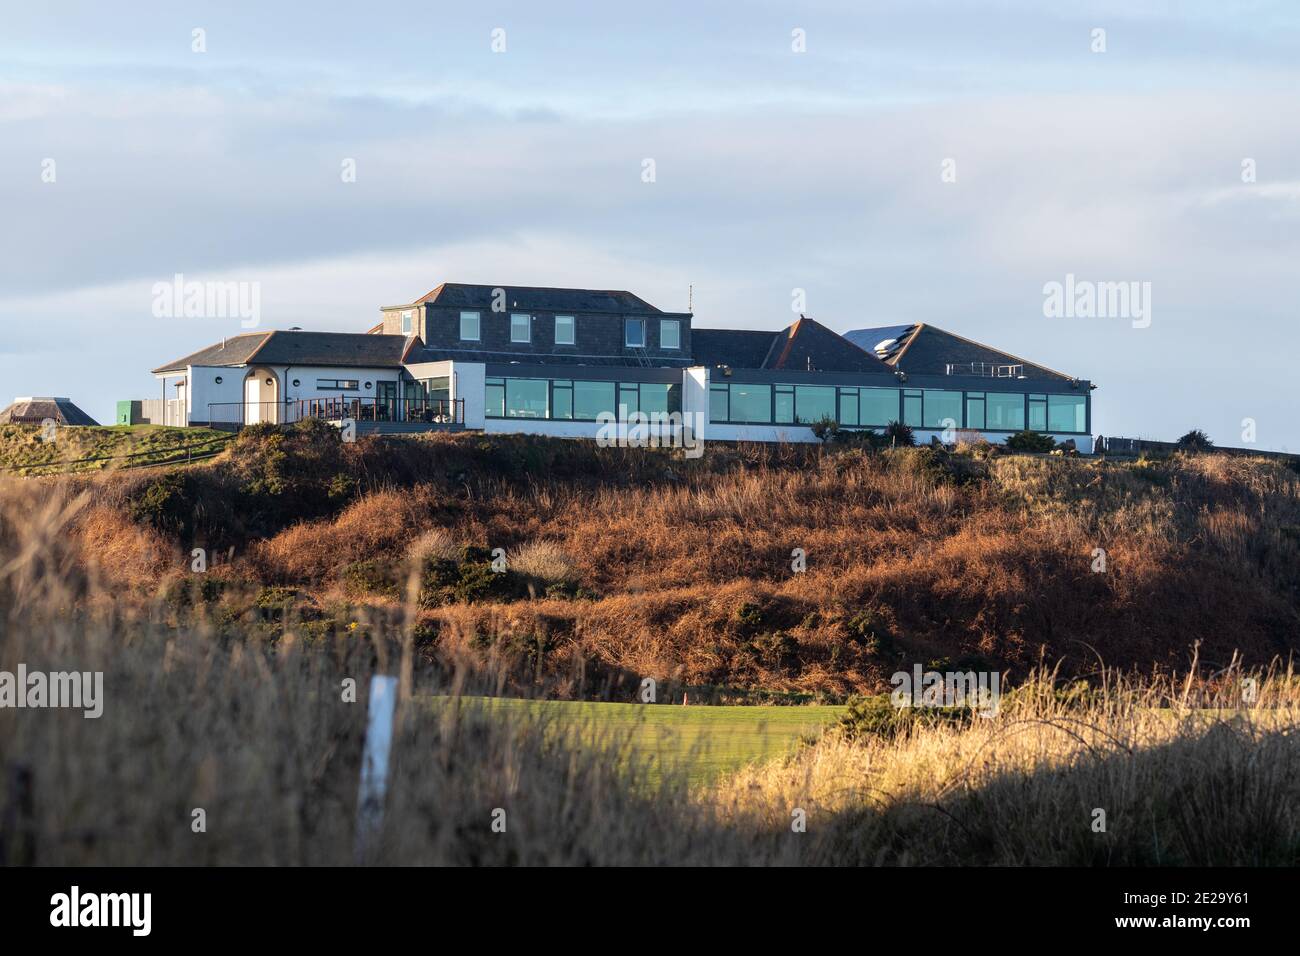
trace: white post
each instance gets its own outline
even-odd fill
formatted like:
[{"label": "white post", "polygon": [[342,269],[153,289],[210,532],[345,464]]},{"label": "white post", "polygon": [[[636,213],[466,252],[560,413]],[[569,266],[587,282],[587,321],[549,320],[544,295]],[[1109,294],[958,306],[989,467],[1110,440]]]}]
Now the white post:
[{"label": "white post", "polygon": [[396,677],[373,675],[370,686],[367,725],[360,780],[355,849],[356,860],[360,864],[367,859],[374,839],[381,831],[388,773],[398,681]]}]

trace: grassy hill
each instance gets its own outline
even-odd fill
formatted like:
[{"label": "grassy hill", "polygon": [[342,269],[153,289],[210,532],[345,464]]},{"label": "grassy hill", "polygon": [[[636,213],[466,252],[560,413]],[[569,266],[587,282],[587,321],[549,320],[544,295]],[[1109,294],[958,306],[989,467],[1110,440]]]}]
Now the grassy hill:
[{"label": "grassy hill", "polygon": [[[880,691],[899,667],[960,665],[1024,675],[1041,660],[1080,675],[1106,665],[1139,669],[1184,667],[1197,644],[1203,664],[1224,667],[1238,654],[1258,665],[1293,652],[1300,637],[1300,476],[1282,462],[1206,455],[1116,462],[913,449],[880,452],[818,447],[712,447],[696,462],[659,452],[517,436],[438,435],[342,444],[333,429],[312,427],[246,430],[215,463],[163,473],[142,469],[74,480],[88,498],[72,525],[82,548],[79,560],[122,599],[166,600],[174,612],[199,606],[234,634],[246,629],[270,641],[290,632],[315,640],[407,627],[429,661],[509,667],[514,689],[557,696],[629,700],[644,676],[659,680],[663,694],[705,702],[837,702],[854,693]],[[195,546],[211,557],[205,575],[190,572]],[[492,573],[492,552],[499,547],[508,559],[507,573]],[[791,567],[795,548],[807,555],[804,572]]]},{"label": "grassy hill", "polygon": [[173,463],[184,463],[209,457],[221,451],[233,438],[232,434],[204,428],[168,428],[160,426],[64,426],[57,429],[52,440],[45,440],[40,425],[0,425],[0,471],[26,476],[99,471]]}]

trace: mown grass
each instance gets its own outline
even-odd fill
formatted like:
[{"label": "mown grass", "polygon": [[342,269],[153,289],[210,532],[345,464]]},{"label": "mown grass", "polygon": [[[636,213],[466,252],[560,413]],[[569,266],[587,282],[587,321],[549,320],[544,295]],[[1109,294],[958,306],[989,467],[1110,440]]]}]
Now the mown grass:
[{"label": "mown grass", "polygon": [[[705,706],[532,700],[516,698],[460,697],[455,701],[495,719],[511,720],[524,712],[533,712],[558,731],[568,745],[605,752],[627,747],[651,780],[684,774],[691,785],[713,783],[730,772],[792,754],[803,744],[815,739],[845,714],[844,706]],[[434,702],[435,711],[452,703],[445,699]]]},{"label": "mown grass", "polygon": [[103,471],[187,461],[191,458],[205,458],[223,450],[234,436],[229,433],[205,428],[173,428],[151,425],[123,426],[61,426],[55,429],[52,440],[47,440],[40,425],[2,425],[0,429],[0,471],[27,476]]}]

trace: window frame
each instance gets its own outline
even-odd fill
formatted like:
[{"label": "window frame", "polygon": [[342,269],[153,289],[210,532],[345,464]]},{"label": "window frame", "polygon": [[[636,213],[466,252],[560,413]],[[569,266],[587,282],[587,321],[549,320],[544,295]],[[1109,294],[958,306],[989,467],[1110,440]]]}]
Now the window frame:
[{"label": "window frame", "polygon": [[[531,313],[510,313],[510,324],[509,331],[511,344],[531,344],[531,337],[532,317]],[[524,319],[523,327],[526,337],[522,339],[516,338],[516,319]]]},{"label": "window frame", "polygon": [[[462,310],[459,314],[459,325],[460,341],[481,342],[481,312],[472,310]],[[466,318],[472,316],[474,324],[475,334],[473,338],[465,336],[465,326]]]},{"label": "window frame", "polygon": [[[624,348],[646,348],[646,320],[643,318],[633,318],[629,317],[624,319]],[[640,341],[635,343],[630,340],[630,330],[635,327],[640,331]]]},{"label": "window frame", "polygon": [[[564,315],[558,314],[554,316],[554,345],[572,346],[576,344],[576,316],[565,314]],[[560,337],[561,319],[567,319],[567,325],[569,332],[568,341],[562,341]]]},{"label": "window frame", "polygon": [[[659,347],[664,350],[680,351],[681,347],[681,324],[680,320],[674,319],[661,319],[659,322]],[[672,345],[666,345],[664,341],[664,336],[665,328],[673,327],[676,343]]]}]

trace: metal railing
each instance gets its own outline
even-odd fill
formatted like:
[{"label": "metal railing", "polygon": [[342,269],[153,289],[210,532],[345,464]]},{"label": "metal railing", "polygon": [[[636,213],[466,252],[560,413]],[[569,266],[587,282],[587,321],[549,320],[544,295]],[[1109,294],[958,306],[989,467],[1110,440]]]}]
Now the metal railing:
[{"label": "metal railing", "polygon": [[464,399],[408,399],[350,396],[330,396],[279,402],[238,402],[209,404],[209,423],[214,426],[241,427],[258,423],[291,424],[311,418],[334,422],[340,421],[458,425],[464,423]]},{"label": "metal railing", "polygon": [[950,376],[954,375],[999,378],[1016,378],[1023,377],[1024,369],[1023,364],[1001,364],[981,362],[969,363],[947,363],[946,368],[946,374]]}]

